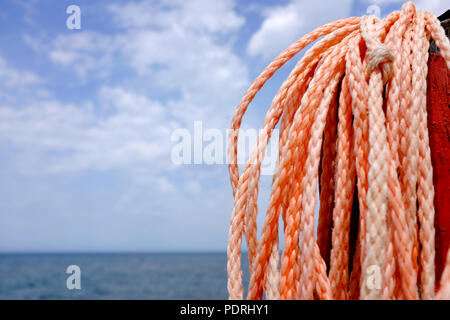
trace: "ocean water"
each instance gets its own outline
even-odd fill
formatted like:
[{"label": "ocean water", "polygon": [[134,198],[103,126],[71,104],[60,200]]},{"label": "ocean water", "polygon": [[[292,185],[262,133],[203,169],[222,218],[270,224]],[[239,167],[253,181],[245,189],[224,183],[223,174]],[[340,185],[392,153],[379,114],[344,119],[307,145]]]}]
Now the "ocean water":
[{"label": "ocean water", "polygon": [[[226,253],[192,253],[174,254],[152,253],[90,254],[0,254],[0,299],[203,299],[227,299]],[[68,290],[65,282],[70,275],[66,273],[68,265],[76,265],[80,267],[81,273],[81,290]],[[244,269],[244,283],[248,283],[248,270],[247,257],[243,255]]]}]

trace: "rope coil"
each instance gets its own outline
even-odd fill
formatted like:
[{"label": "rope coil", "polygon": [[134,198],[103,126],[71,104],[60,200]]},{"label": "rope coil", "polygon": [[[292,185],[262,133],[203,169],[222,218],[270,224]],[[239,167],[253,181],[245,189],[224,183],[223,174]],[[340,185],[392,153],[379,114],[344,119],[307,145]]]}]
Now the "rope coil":
[{"label": "rope coil", "polygon": [[[450,43],[436,17],[431,13],[416,9],[409,1],[401,9],[380,20],[373,16],[355,17],[336,21],[320,27],[295,42],[270,63],[256,79],[244,95],[232,120],[228,153],[230,177],[235,202],[232,214],[228,248],[228,289],[230,299],[244,299],[241,260],[241,243],[244,234],[248,251],[250,277],[247,298],[254,299],[295,299],[450,299],[450,253],[441,280],[440,289],[435,296],[434,245],[434,192],[426,110],[426,84],[429,41],[433,38],[450,70]],[[304,55],[281,86],[266,115],[259,137],[241,174],[237,165],[237,134],[247,107],[268,79],[282,66],[303,48],[321,37]],[[273,177],[271,195],[261,235],[257,240],[257,203],[261,165],[272,132],[278,124],[280,128],[278,164]],[[350,244],[350,222],[355,196],[359,210],[358,232],[355,247]],[[284,244],[280,259],[279,216],[283,220]],[[318,187],[320,204],[316,239],[315,214]],[[350,251],[355,252],[352,260]]]}]

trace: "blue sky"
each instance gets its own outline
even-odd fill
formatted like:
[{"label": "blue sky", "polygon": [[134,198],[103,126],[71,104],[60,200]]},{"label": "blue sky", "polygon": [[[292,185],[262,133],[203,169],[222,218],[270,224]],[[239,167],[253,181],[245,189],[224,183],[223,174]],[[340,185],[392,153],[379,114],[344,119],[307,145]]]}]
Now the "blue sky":
[{"label": "blue sky", "polygon": [[[319,25],[341,18],[365,14],[369,5],[378,5],[382,16],[401,6],[401,1],[311,1],[307,0],[261,1],[204,0],[132,1],[33,0],[25,1],[3,0],[0,5],[0,155],[0,251],[209,251],[225,249],[230,216],[233,203],[226,165],[174,165],[170,156],[174,143],[170,135],[177,127],[192,130],[194,121],[201,120],[204,128],[227,129],[237,104],[248,86],[267,63],[293,41]],[[298,56],[276,74],[251,105],[244,127],[258,129],[272,98]],[[68,30],[66,8],[73,3],[81,8],[81,30]],[[444,1],[417,1],[418,6],[439,14],[445,11]],[[269,192],[270,176],[262,177],[261,206],[263,211]]]}]

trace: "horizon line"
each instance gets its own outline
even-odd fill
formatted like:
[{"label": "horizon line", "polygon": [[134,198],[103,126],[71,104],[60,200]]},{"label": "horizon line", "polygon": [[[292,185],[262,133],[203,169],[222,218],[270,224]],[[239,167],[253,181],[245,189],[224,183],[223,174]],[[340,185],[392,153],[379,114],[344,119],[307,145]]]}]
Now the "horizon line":
[{"label": "horizon line", "polygon": [[[0,255],[5,255],[12,254],[10,255],[19,254],[226,254],[228,250],[165,250],[150,250],[146,251],[142,250],[120,250],[116,251],[108,250],[72,250],[68,251],[58,250],[53,251],[21,250],[15,251],[0,251]],[[247,251],[242,251],[241,254],[247,254]]]}]

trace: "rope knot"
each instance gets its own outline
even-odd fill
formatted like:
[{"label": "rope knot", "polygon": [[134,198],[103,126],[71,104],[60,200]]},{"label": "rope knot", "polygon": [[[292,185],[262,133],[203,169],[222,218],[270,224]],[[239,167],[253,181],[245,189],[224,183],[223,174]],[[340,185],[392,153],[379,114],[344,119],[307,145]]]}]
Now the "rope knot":
[{"label": "rope knot", "polygon": [[369,48],[367,52],[368,60],[368,64],[367,69],[366,76],[369,77],[371,72],[377,67],[379,66],[381,69],[383,79],[383,83],[387,83],[392,75],[392,63],[394,60],[394,56],[392,48],[383,43],[379,43],[372,49]]},{"label": "rope knot", "polygon": [[392,74],[392,63],[394,60],[394,53],[391,47],[379,41],[379,30],[376,29],[376,23],[378,22],[376,18],[372,16],[366,16],[362,18],[360,23],[361,33],[362,36],[365,41],[367,48],[367,53],[366,53],[368,61],[366,76],[368,78],[375,68],[380,67],[382,73],[383,83],[386,83],[391,78]]}]

